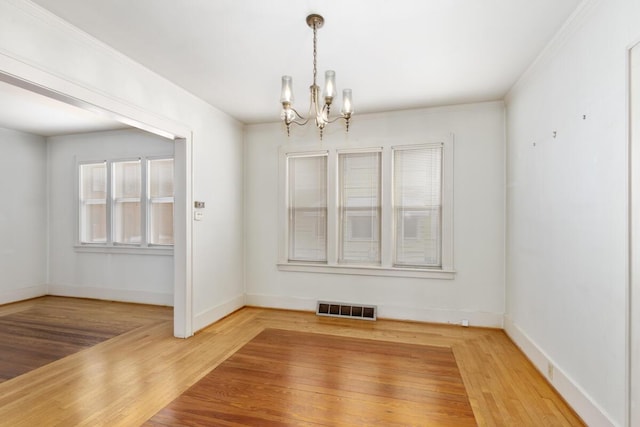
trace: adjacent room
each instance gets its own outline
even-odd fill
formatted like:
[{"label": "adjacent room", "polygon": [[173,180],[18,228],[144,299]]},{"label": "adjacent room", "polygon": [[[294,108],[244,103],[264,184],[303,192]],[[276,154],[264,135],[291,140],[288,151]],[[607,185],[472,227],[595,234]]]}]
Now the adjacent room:
[{"label": "adjacent room", "polygon": [[640,351],[637,212],[640,167],[637,131],[640,126],[640,3],[634,0],[515,0],[298,2],[245,0],[212,2],[59,0],[0,0],[0,238],[0,422],[9,425],[557,425],[640,426]]}]

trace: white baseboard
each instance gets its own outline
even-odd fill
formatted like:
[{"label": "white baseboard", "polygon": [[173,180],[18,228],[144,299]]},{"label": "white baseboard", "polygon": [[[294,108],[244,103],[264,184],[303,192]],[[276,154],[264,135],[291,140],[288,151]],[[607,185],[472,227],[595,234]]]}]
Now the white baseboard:
[{"label": "white baseboard", "polygon": [[34,298],[43,296],[47,295],[47,285],[36,285],[22,288],[7,290],[0,292],[0,305],[5,304],[11,303]]},{"label": "white baseboard", "polygon": [[[577,413],[587,425],[594,426],[614,426],[616,425],[606,413],[564,372],[556,364],[534,341],[515,324],[510,316],[504,315],[504,329],[507,334],[515,343],[539,371]],[[549,378],[548,371],[549,365],[553,366],[553,378]]]},{"label": "white baseboard", "polygon": [[[471,326],[498,328],[503,328],[503,313],[491,313],[471,311],[428,309],[381,304],[377,304],[378,309],[377,318],[448,324],[462,324],[462,320],[467,320],[470,327]],[[245,299],[247,305],[251,306],[310,311],[315,311],[318,299],[252,294],[246,294]],[[335,301],[345,303],[351,303],[376,304],[369,301]]]},{"label": "white baseboard", "polygon": [[225,302],[203,312],[201,312],[195,315],[193,321],[193,330],[196,332],[210,325],[228,315],[241,308],[245,305],[245,297],[241,294]]},{"label": "white baseboard", "polygon": [[81,286],[53,285],[51,284],[47,286],[47,295],[95,299],[104,300],[144,304],[168,306],[173,306],[173,293],[159,293],[155,292],[121,289],[105,288]]}]

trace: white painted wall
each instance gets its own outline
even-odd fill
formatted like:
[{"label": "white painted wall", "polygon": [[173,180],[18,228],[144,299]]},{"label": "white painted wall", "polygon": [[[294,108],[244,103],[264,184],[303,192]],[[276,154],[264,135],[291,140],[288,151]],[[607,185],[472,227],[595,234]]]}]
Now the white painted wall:
[{"label": "white painted wall", "polygon": [[0,288],[0,304],[41,296],[46,293],[46,254],[47,232],[46,216],[47,212],[46,175],[46,143],[44,138],[36,135],[0,128]]},{"label": "white painted wall", "polygon": [[89,133],[47,138],[49,213],[49,240],[48,257],[49,261],[48,294],[165,305],[173,305],[173,257],[164,255],[137,255],[118,253],[93,253],[79,252],[74,248],[77,236],[77,175],[76,162],[105,159],[119,159],[143,156],[174,156],[174,141],[135,129],[127,130]]},{"label": "white painted wall", "polygon": [[[184,262],[185,280],[193,291],[183,296],[193,303],[193,329],[197,330],[243,305],[242,224],[243,220],[242,173],[242,125],[224,113],[75,28],[46,11],[25,0],[0,0],[0,71],[78,98],[85,103],[99,102],[99,106],[136,119],[143,124],[158,125],[162,129],[163,123],[169,123],[172,128],[188,129],[191,137],[193,156],[188,153],[187,167],[191,172],[185,189],[188,201],[191,197],[207,202],[204,220],[195,224]],[[186,217],[191,221],[192,211]]]},{"label": "white painted wall", "polygon": [[627,72],[627,48],[640,37],[640,3],[632,0],[586,1],[507,98],[508,184],[507,203],[507,306],[506,329],[543,373],[547,374],[547,362],[555,366],[552,382],[589,425],[625,425],[627,417],[626,322],[628,255],[627,245],[628,233]]},{"label": "white painted wall", "polygon": [[[454,280],[379,277],[279,271],[276,266],[278,254],[278,148],[281,144],[315,141],[321,146],[314,127],[304,128],[294,127],[289,141],[281,124],[254,125],[245,127],[245,250],[247,303],[251,305],[313,310],[318,299],[378,304],[380,317],[426,321],[459,323],[463,319],[468,319],[472,325],[501,327],[504,305],[504,110],[501,102],[355,116],[347,141],[368,141],[374,146],[389,142],[395,145],[423,141],[430,134],[454,133],[454,266],[457,273]],[[341,124],[335,123],[325,137],[325,142],[342,141],[345,137]]]}]

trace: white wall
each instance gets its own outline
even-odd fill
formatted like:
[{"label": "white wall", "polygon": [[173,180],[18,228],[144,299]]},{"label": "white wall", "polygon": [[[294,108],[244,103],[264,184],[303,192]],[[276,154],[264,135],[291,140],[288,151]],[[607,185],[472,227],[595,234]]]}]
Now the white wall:
[{"label": "white wall", "polygon": [[624,425],[626,421],[626,299],[628,262],[628,202],[627,107],[627,49],[640,35],[640,3],[632,0],[586,1],[537,62],[507,96],[508,185],[507,204],[507,331],[546,375],[549,363],[555,366],[552,382],[589,425]]},{"label": "white wall", "polygon": [[46,248],[47,239],[46,149],[45,139],[39,136],[2,128],[0,128],[0,284],[0,304],[41,296],[46,293]]},{"label": "white wall", "polygon": [[[150,125],[169,123],[174,128],[188,129],[191,136],[193,156],[189,152],[186,167],[193,173],[187,177],[186,192],[196,200],[207,202],[204,220],[194,224],[191,244],[186,250],[184,282],[192,283],[192,292],[183,296],[193,303],[193,329],[197,330],[243,305],[242,217],[243,213],[242,182],[242,124],[191,94],[68,24],[46,11],[25,0],[0,0],[0,71],[71,96],[87,103],[93,103],[124,116],[131,116],[139,122]],[[186,217],[190,222],[192,215],[190,211]]]},{"label": "white wall", "polygon": [[47,138],[49,213],[49,255],[48,294],[94,298],[152,304],[173,305],[173,256],[153,255],[113,253],[95,253],[79,252],[74,248],[77,236],[77,161],[128,158],[143,156],[174,156],[174,141],[138,130],[126,130],[89,133]]},{"label": "white wall", "polygon": [[[245,131],[245,250],[247,303],[251,305],[314,310],[317,299],[378,304],[380,317],[455,323],[467,318],[472,325],[501,327],[504,308],[504,109],[501,101],[461,106],[355,116],[347,141],[368,141],[374,146],[383,142],[396,144],[424,141],[431,134],[454,133],[454,266],[457,273],[454,280],[379,277],[279,271],[276,266],[278,254],[278,148],[281,144],[315,141],[321,146],[314,127],[304,128],[294,127],[289,141],[281,123],[247,126]],[[345,137],[341,123],[334,123],[324,142],[341,141]]]}]

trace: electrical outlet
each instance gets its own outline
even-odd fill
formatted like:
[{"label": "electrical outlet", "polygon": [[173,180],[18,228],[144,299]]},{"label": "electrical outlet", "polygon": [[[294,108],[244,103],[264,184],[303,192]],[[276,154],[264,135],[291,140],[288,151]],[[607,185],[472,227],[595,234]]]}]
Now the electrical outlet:
[{"label": "electrical outlet", "polygon": [[547,376],[550,381],[553,381],[554,373],[554,367],[549,361],[547,364]]},{"label": "electrical outlet", "polygon": [[469,321],[466,319],[462,319],[461,324],[461,326],[466,327],[470,326],[469,325]]}]

